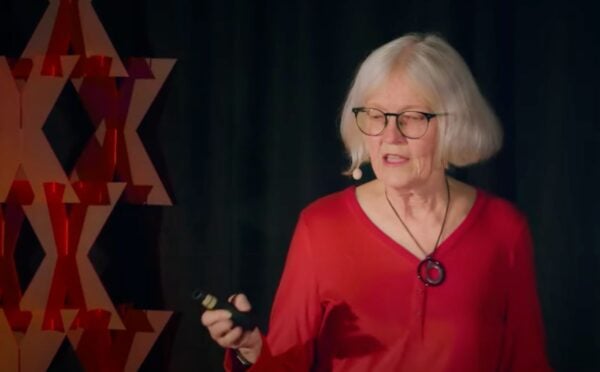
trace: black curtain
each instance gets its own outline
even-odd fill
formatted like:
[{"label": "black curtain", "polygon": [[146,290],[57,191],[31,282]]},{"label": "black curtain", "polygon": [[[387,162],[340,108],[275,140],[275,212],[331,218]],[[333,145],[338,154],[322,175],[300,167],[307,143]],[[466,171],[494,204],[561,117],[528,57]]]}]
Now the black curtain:
[{"label": "black curtain", "polygon": [[[352,184],[341,173],[347,164],[338,132],[340,108],[359,62],[373,49],[405,33],[415,31],[439,32],[461,53],[504,125],[505,145],[499,156],[484,164],[456,171],[457,177],[513,201],[527,214],[535,238],[538,286],[546,326],[548,349],[552,364],[559,371],[599,371],[600,331],[600,270],[600,224],[598,199],[600,130],[598,65],[600,61],[597,13],[591,2],[492,0],[371,1],[179,0],[118,1],[96,0],[92,2],[119,55],[179,59],[174,70],[139,131],[176,204],[170,208],[119,206],[100,236],[92,258],[114,302],[132,302],[137,308],[170,309],[177,312],[144,364],[144,371],[220,371],[223,353],[199,324],[200,307],[189,298],[193,288],[201,287],[223,297],[241,290],[249,295],[262,328],[267,328],[267,319],[297,215],[309,201]],[[19,57],[47,5],[45,0],[2,0],[0,10],[0,55]],[[73,92],[67,90],[48,121],[68,121],[76,134],[78,122],[87,120]],[[52,365],[57,370],[78,369],[72,350],[66,343]],[[59,154],[67,167],[77,149],[72,147]]]}]

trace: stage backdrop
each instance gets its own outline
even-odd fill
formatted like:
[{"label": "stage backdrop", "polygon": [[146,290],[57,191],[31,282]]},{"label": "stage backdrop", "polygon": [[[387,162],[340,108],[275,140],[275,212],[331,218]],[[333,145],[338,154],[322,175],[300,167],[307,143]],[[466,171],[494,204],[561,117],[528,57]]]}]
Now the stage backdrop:
[{"label": "stage backdrop", "polygon": [[[233,0],[217,1],[1,0],[0,5],[0,121],[0,193],[2,232],[0,259],[0,363],[15,363],[16,349],[22,350],[21,367],[34,364],[57,371],[90,369],[107,362],[115,371],[126,366],[148,371],[219,371],[223,354],[199,324],[200,308],[189,296],[199,286],[222,296],[241,290],[249,295],[262,328],[266,330],[269,310],[298,213],[309,201],[353,183],[341,174],[347,163],[338,134],[339,108],[359,63],[374,48],[409,31],[439,31],[464,57],[501,120],[506,133],[503,152],[486,164],[455,172],[457,177],[513,201],[528,215],[536,244],[537,277],[552,365],[559,371],[599,371],[600,331],[600,272],[600,223],[598,202],[600,123],[597,67],[599,63],[597,11],[583,2],[494,0],[490,1],[255,1]],[[148,336],[136,349],[136,335]],[[61,7],[65,15],[56,23]]]}]

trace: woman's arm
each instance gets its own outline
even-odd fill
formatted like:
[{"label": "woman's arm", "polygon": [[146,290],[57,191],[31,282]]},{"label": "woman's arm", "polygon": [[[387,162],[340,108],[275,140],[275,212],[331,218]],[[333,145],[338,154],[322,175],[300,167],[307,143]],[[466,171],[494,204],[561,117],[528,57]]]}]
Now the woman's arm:
[{"label": "woman's arm", "polygon": [[516,244],[509,258],[508,289],[507,299],[506,326],[500,371],[521,372],[551,371],[545,349],[545,340],[543,323],[537,293],[534,265],[532,240],[526,221],[517,236]]},{"label": "woman's arm", "polygon": [[277,290],[272,308],[267,336],[263,338],[263,342],[261,352],[255,364],[251,367],[249,371],[267,371],[271,372],[284,371],[289,372],[310,370],[314,361],[314,346],[321,325],[322,315],[321,304],[318,287],[318,271],[315,263],[314,248],[314,243],[311,239],[310,232],[303,214],[302,214],[297,225],[291,242],[282,276]]}]

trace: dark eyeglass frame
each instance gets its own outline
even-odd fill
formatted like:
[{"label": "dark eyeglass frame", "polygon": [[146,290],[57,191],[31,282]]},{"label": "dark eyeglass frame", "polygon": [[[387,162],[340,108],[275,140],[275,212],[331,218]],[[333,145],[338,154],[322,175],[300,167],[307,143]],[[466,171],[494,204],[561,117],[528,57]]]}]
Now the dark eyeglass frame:
[{"label": "dark eyeglass frame", "polygon": [[[352,111],[355,117],[355,122],[359,130],[364,134],[370,136],[378,136],[382,134],[388,124],[388,116],[394,116],[395,118],[396,127],[399,131],[405,138],[412,139],[418,139],[423,137],[427,132],[431,119],[440,116],[447,115],[447,113],[431,113],[414,110],[408,110],[398,113],[387,113],[379,109],[370,107],[353,107]],[[402,115],[409,112],[412,112],[422,114],[426,118],[427,122],[427,126],[425,130],[422,135],[417,137],[408,136],[402,131],[399,119]],[[362,112],[366,112],[368,110],[375,110],[383,114],[384,118],[384,125],[382,129],[379,133],[375,134],[371,134],[364,132],[358,124],[358,114]]]}]

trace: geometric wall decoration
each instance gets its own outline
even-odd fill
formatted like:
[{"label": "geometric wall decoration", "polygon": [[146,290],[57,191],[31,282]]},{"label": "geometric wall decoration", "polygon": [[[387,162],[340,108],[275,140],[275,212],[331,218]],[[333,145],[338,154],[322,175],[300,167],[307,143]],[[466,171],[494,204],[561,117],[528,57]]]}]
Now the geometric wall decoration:
[{"label": "geometric wall decoration", "polygon": [[[47,9],[20,58],[0,57],[0,208],[0,371],[39,371],[47,369],[63,342],[68,340],[85,370],[137,371],[171,316],[171,311],[145,310],[113,304],[89,259],[89,252],[117,203],[171,206],[171,201],[146,151],[137,131],[144,117],[174,66],[175,59],[131,58],[124,61],[119,57],[93,8],[90,0],[50,0]],[[78,154],[73,169],[64,170],[43,130],[52,109],[68,84],[74,88],[93,128]],[[26,289],[20,282],[14,256],[20,250],[19,239],[25,220],[29,223],[45,254]]]}]

